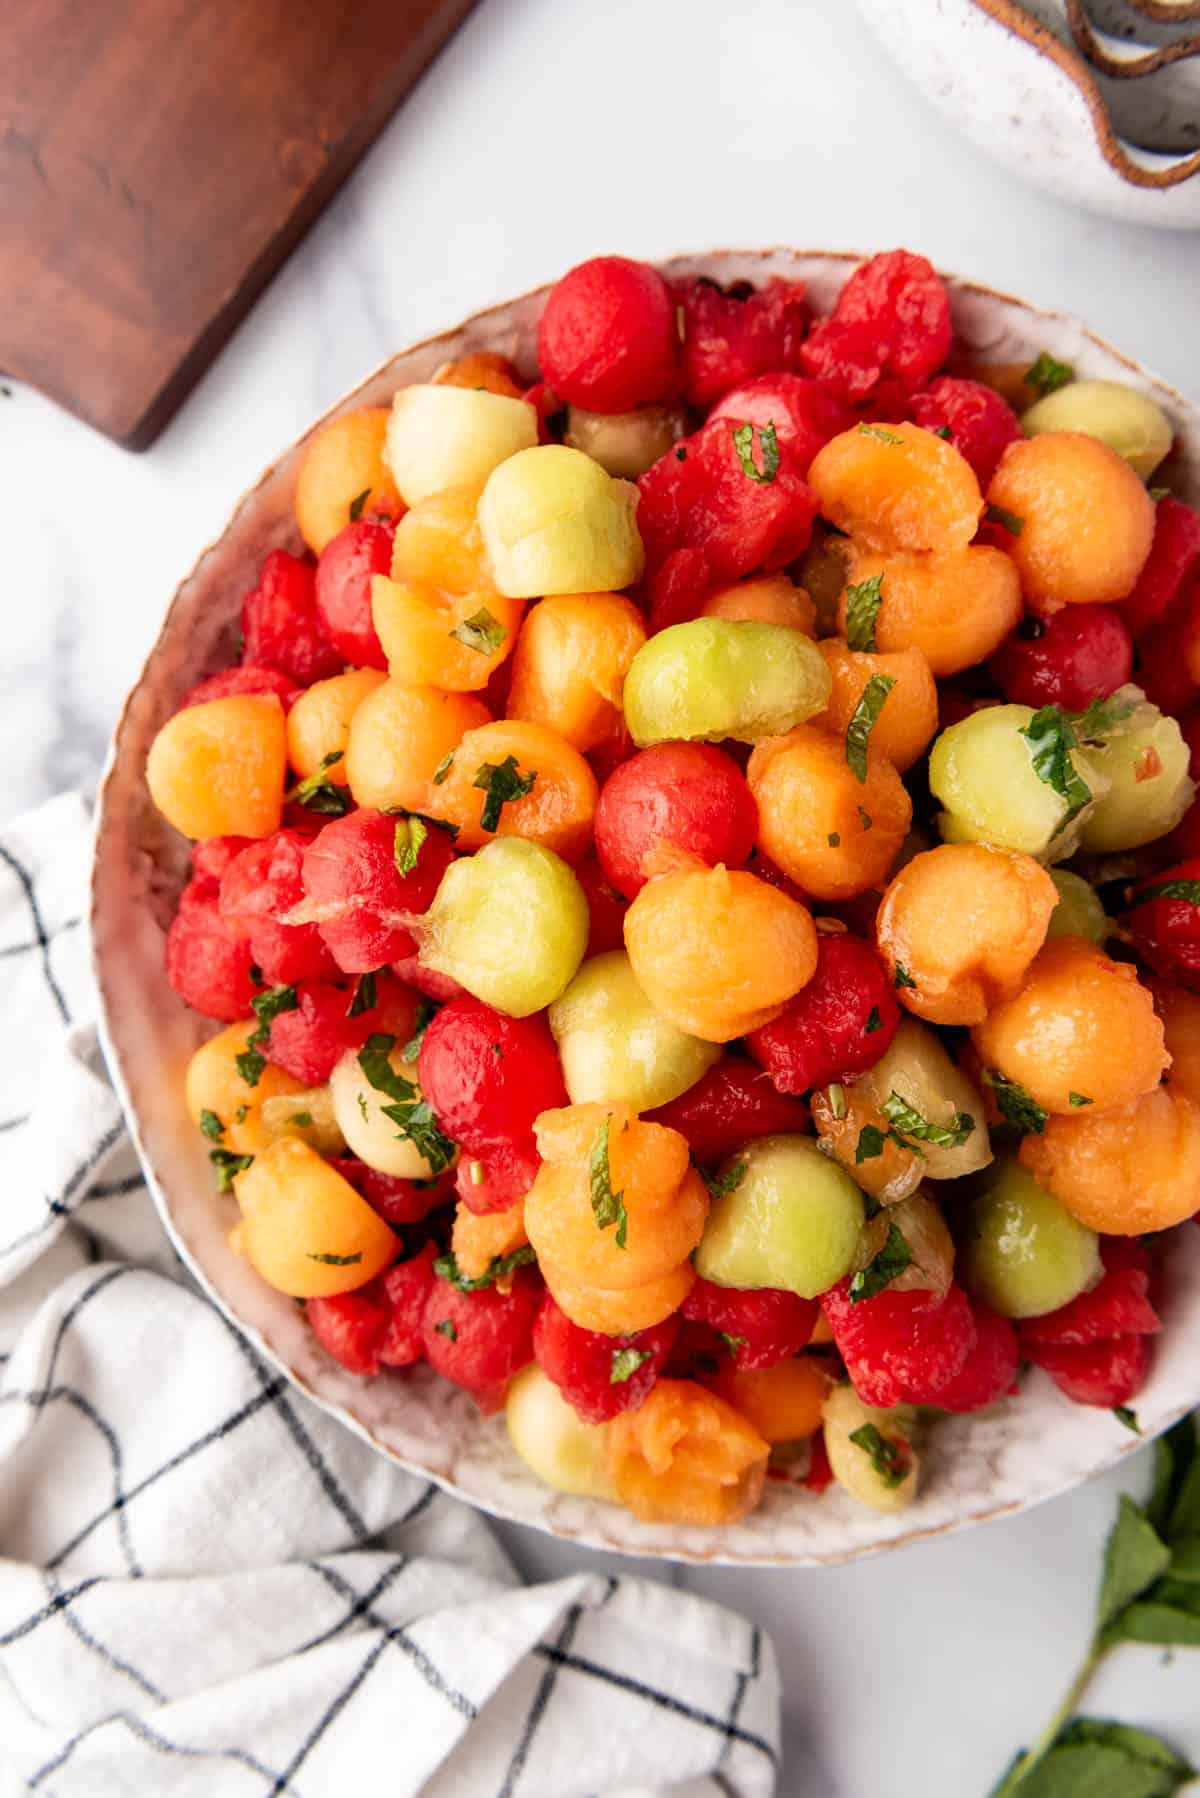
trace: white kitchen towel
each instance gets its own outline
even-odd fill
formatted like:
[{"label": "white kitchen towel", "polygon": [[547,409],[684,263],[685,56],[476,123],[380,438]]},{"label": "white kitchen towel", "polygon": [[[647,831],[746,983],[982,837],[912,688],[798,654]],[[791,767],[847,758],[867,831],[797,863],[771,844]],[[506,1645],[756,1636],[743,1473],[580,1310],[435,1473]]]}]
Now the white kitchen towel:
[{"label": "white kitchen towel", "polygon": [[632,1793],[765,1798],[775,1789],[779,1682],[770,1642],[738,1615],[651,1581],[586,1573],[524,1589],[481,1518],[425,1481],[396,1469],[290,1388],[187,1279],[160,1227],[96,1050],[84,920],[91,826],[81,801],[63,796],[0,835],[0,1504],[0,1790],[79,1798],[323,1798],[370,1786],[397,1798],[632,1798]]}]

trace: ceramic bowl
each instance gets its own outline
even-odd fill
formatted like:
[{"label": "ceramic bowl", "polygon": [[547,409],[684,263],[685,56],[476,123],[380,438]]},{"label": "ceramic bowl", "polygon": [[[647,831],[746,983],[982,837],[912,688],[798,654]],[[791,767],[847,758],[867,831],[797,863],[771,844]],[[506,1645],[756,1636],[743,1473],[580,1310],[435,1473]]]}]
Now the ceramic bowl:
[{"label": "ceramic bowl", "polygon": [[[858,0],[860,11],[896,62],[972,141],[1026,179],[1068,201],[1126,221],[1172,229],[1200,229],[1200,152],[1162,154],[1138,148],[1115,128],[1103,81],[1072,41],[1067,0],[919,0]],[[1162,108],[1179,104],[1168,96],[1196,91],[1185,84],[1200,80],[1200,64],[1192,60],[1120,83],[1122,112],[1136,104],[1135,86],[1143,97],[1147,132],[1162,126]],[[1153,17],[1178,21],[1189,16],[1165,7]],[[1164,77],[1171,84],[1166,98],[1157,85]]]},{"label": "ceramic bowl", "polygon": [[[467,1396],[423,1370],[366,1381],[341,1369],[318,1346],[295,1303],[269,1288],[227,1245],[235,1204],[214,1194],[205,1143],[184,1113],[181,1076],[192,1049],[214,1028],[183,1008],[162,974],[164,937],[186,869],[189,846],[155,813],[144,780],[146,753],[155,734],[193,683],[236,657],[239,605],[267,550],[300,547],[290,505],[303,438],[258,483],[176,593],[155,646],[118,725],[99,804],[91,923],[106,1050],[157,1205],[177,1250],[213,1301],[295,1385],[388,1457],[431,1478],[480,1508],[594,1547],[673,1559],[747,1565],[832,1563],[1009,1513],[1062,1491],[1135,1450],[1138,1442],[1107,1412],[1072,1407],[1037,1373],[1024,1379],[1019,1397],[979,1417],[947,1420],[931,1431],[924,1493],[900,1516],[880,1517],[833,1489],[820,1499],[785,1481],[770,1481],[763,1506],[739,1525],[718,1531],[643,1523],[616,1506],[552,1493],[533,1478],[509,1447],[502,1417],[483,1420]],[[1180,493],[1200,503],[1200,412],[1073,320],[960,281],[949,283],[958,339],[981,359],[1013,363],[1047,350],[1087,375],[1137,381],[1171,413],[1185,446],[1174,477]],[[1138,1411],[1147,1433],[1163,1429],[1200,1401],[1200,1230],[1183,1230],[1173,1244],[1164,1304],[1167,1325]],[[476,316],[456,330],[400,353],[333,409],[388,402],[397,386],[426,379],[447,359],[482,347],[501,351],[529,374],[544,289]],[[776,249],[677,258],[663,272],[760,282],[775,273],[804,279],[818,309],[828,308],[856,258]]]}]

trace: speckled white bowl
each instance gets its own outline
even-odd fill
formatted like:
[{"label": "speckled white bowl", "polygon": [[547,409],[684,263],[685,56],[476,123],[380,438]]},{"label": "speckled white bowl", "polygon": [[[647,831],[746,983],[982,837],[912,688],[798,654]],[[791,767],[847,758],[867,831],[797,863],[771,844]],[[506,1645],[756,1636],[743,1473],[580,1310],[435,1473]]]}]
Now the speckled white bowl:
[{"label": "speckled white bowl", "polygon": [[1136,148],[1115,134],[1099,84],[1084,58],[1043,21],[1051,17],[1062,30],[1063,0],[1029,0],[1028,9],[1010,0],[857,0],[861,12],[895,61],[975,144],[1035,184],[1089,209],[1131,222],[1178,230],[1200,228],[1200,151],[1185,156],[1156,154]]},{"label": "speckled white bowl", "polygon": [[[294,1303],[266,1286],[227,1245],[235,1204],[214,1194],[205,1145],[185,1114],[181,1088],[185,1061],[210,1028],[175,999],[162,974],[163,940],[186,869],[188,847],[155,812],[146,789],[143,766],[152,737],[193,682],[235,658],[240,602],[268,549],[299,546],[290,500],[303,439],[242,500],[224,533],[181,586],[117,729],[99,808],[91,922],[107,1053],[156,1202],[178,1251],[212,1299],[290,1380],[385,1454],[481,1507],[591,1546],[665,1558],[746,1565],[833,1563],[1022,1509],[1110,1466],[1137,1445],[1110,1413],[1071,1407],[1038,1374],[1024,1380],[1020,1396],[983,1416],[948,1420],[931,1431],[924,1493],[902,1516],[880,1517],[833,1491],[819,1499],[792,1485],[770,1481],[762,1508],[739,1525],[720,1531],[643,1524],[616,1506],[554,1494],[537,1482],[509,1448],[502,1418],[482,1420],[469,1398],[424,1370],[367,1381],[345,1372],[320,1349]],[[1187,447],[1174,477],[1181,494],[1200,502],[1200,413],[1075,321],[956,280],[951,293],[958,338],[985,359],[1017,362],[1046,349],[1087,375],[1139,380],[1170,412]],[[1166,1330],[1138,1410],[1147,1433],[1160,1431],[1200,1401],[1200,1230],[1186,1229],[1172,1243],[1165,1300]],[[458,329],[396,356],[333,410],[388,401],[398,385],[428,378],[445,359],[479,348],[499,349],[530,371],[543,290],[479,315]],[[827,309],[856,258],[777,249],[676,258],[665,272],[759,281],[775,272],[804,278],[817,307]]]}]

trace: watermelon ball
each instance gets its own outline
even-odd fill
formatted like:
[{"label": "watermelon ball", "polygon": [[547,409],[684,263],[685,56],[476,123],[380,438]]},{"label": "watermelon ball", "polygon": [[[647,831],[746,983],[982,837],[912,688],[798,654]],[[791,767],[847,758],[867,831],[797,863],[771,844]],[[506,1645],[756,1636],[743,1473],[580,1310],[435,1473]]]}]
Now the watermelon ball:
[{"label": "watermelon ball", "polygon": [[420,1222],[453,1199],[453,1174],[449,1169],[432,1181],[416,1181],[384,1173],[351,1156],[332,1158],[331,1163],[380,1216],[395,1228]]},{"label": "watermelon ball", "polygon": [[574,870],[587,901],[589,914],[589,934],[584,960],[622,948],[624,943],[624,917],[628,907],[626,899],[608,880],[595,854],[589,854]]},{"label": "watermelon ball", "polygon": [[509,1210],[523,1199],[531,1187],[542,1163],[532,1137],[523,1137],[487,1145],[470,1156],[460,1157],[455,1174],[455,1191],[464,1208],[478,1215]]},{"label": "watermelon ball", "polygon": [[279,548],[270,552],[261,567],[258,585],[247,594],[242,603],[243,659],[244,663],[276,669],[302,687],[341,672],[344,658],[326,635],[316,603],[314,565]]},{"label": "watermelon ball", "polygon": [[327,545],[318,559],[315,576],[316,607],[324,632],[343,660],[353,666],[387,670],[388,664],[373,622],[371,581],[375,574],[390,576],[396,523],[359,520],[346,525]]},{"label": "watermelon ball", "polygon": [[1083,604],[1067,607],[1047,620],[1028,615],[992,656],[987,667],[1008,701],[1038,708],[1054,704],[1070,711],[1084,711],[1093,700],[1107,697],[1129,680],[1134,657],[1129,631],[1115,607]]},{"label": "watermelon ball", "polygon": [[797,1094],[862,1074],[883,1057],[897,1032],[901,1014],[886,968],[871,943],[849,933],[819,935],[817,969],[811,981],[793,998],[777,1018],[750,1034],[745,1046],[782,1093]]},{"label": "watermelon ball", "polygon": [[643,1402],[667,1364],[678,1334],[679,1318],[674,1314],[653,1327],[629,1335],[609,1335],[583,1329],[570,1320],[548,1292],[542,1300],[533,1328],[533,1356],[581,1418],[590,1423],[602,1423],[626,1410],[635,1409]]},{"label": "watermelon ball", "polygon": [[1033,1363],[1047,1373],[1062,1393],[1074,1403],[1110,1409],[1129,1404],[1145,1383],[1152,1357],[1151,1341],[1144,1335],[1126,1334],[1082,1346],[1044,1345],[1026,1352]]},{"label": "watermelon ball", "polygon": [[435,1371],[470,1393],[485,1414],[499,1409],[511,1378],[533,1358],[533,1326],[543,1290],[539,1277],[529,1268],[519,1268],[512,1277],[511,1290],[505,1294],[496,1283],[478,1291],[463,1292],[438,1275],[424,1302],[421,1324],[423,1352]]},{"label": "watermelon ball", "polygon": [[[363,808],[328,823],[304,851],[302,871],[305,900],[323,938],[339,967],[348,974],[365,972],[407,957],[415,953],[415,939],[403,919],[427,912],[446,869],[455,858],[448,833],[414,820]],[[410,868],[401,874],[399,862],[415,856]]]},{"label": "watermelon ball", "polygon": [[303,901],[302,863],[312,835],[299,829],[284,828],[246,846],[228,865],[220,884],[220,909],[232,928],[249,937],[251,954],[269,985],[336,977],[339,970],[315,923],[288,924],[284,916]]},{"label": "watermelon ball", "polygon": [[1022,435],[1018,417],[1002,396],[982,383],[965,378],[939,376],[912,399],[911,418],[923,428],[946,437],[972,467],[982,489],[986,489],[1007,446]]},{"label": "watermelon ball", "polygon": [[1160,499],[1155,509],[1155,528],[1150,553],[1131,595],[1121,603],[1119,609],[1134,639],[1165,619],[1190,579],[1200,568],[1200,513],[1168,493]]},{"label": "watermelon ball", "polygon": [[748,422],[758,427],[773,426],[779,442],[788,444],[800,472],[805,475],[816,454],[826,443],[856,423],[852,409],[827,387],[803,375],[784,373],[762,375],[726,394],[709,415],[709,422],[722,418],[736,425]]},{"label": "watermelon ball", "polygon": [[322,1085],[329,1079],[338,1060],[347,1050],[360,1048],[372,1033],[387,1034],[407,1042],[416,1027],[418,998],[385,970],[374,976],[375,1003],[351,1015],[352,1008],[365,996],[357,989],[304,980],[295,986],[296,1006],[278,1013],[271,1022],[265,1053],[268,1059],[308,1086]]},{"label": "watermelon ball", "polygon": [[542,1111],[567,1105],[568,1101],[554,1042],[545,1019],[541,1014],[519,1019],[501,1013],[469,994],[445,1004],[423,1034],[418,1066],[420,1086],[448,1133],[473,1151],[532,1132],[534,1120]]},{"label": "watermelon ball", "polygon": [[768,1077],[747,1061],[725,1056],[681,1096],[645,1114],[647,1120],[673,1128],[685,1138],[695,1160],[706,1168],[716,1165],[757,1137],[806,1133],[810,1123],[808,1109],[799,1099],[781,1094]]},{"label": "watermelon ball", "polygon": [[252,999],[260,989],[252,974],[253,959],[249,943],[221,914],[213,882],[204,879],[191,881],[180,897],[179,909],[165,937],[165,970],[169,984],[184,1003],[204,1016],[231,1023],[250,1015]]},{"label": "watermelon ball", "polygon": [[926,258],[899,250],[875,255],[854,272],[842,288],[831,317],[817,323],[801,348],[800,357],[804,371],[827,382],[852,404],[869,400],[887,405],[916,393],[945,361],[951,345],[952,331],[949,303],[944,284]]},{"label": "watermelon ball", "polygon": [[305,1313],[321,1345],[348,1371],[370,1376],[387,1367],[408,1367],[424,1357],[423,1315],[425,1303],[436,1282],[433,1267],[437,1249],[427,1243],[415,1256],[394,1265],[365,1286],[334,1297],[308,1299]]},{"label": "watermelon ball", "polygon": [[645,858],[666,849],[678,849],[713,866],[742,867],[751,855],[758,824],[757,808],[743,774],[730,756],[715,746],[690,742],[663,742],[638,752],[614,771],[602,789],[595,816],[596,852],[605,877],[626,899],[633,899],[649,879]]},{"label": "watermelon ball", "polygon": [[1157,974],[1174,978],[1195,990],[1200,984],[1200,855],[1166,869],[1132,893],[1125,919],[1134,947]]},{"label": "watermelon ball", "polygon": [[865,1403],[886,1408],[899,1404],[938,1404],[940,1394],[962,1372],[977,1343],[978,1331],[972,1307],[963,1289],[954,1283],[940,1302],[928,1291],[888,1291],[854,1302],[850,1297],[848,1277],[822,1294],[820,1302],[854,1388]]},{"label": "watermelon ball", "polygon": [[613,414],[663,399],[675,385],[678,345],[674,302],[665,281],[651,265],[618,256],[601,256],[577,265],[554,286],[547,300],[539,326],[538,359],[544,379],[563,402],[595,412]]},{"label": "watermelon ball", "polygon": [[954,1413],[969,1413],[987,1408],[1014,1390],[1021,1353],[1017,1331],[1009,1320],[977,1303],[971,1303],[976,1330],[976,1344],[959,1373],[939,1391],[936,1401],[938,1409]]},{"label": "watermelon ball", "polygon": [[248,664],[222,670],[206,678],[190,689],[180,703],[179,710],[223,698],[247,695],[276,694],[287,711],[302,691],[288,675],[276,669]]},{"label": "watermelon ball", "polygon": [[1105,1272],[1099,1282],[1054,1312],[1023,1320],[1020,1330],[1022,1347],[1032,1360],[1043,1347],[1084,1347],[1119,1336],[1157,1334],[1162,1323],[1151,1300],[1151,1260],[1143,1243],[1136,1237],[1101,1237],[1099,1247]]},{"label": "watermelon ball", "polygon": [[727,1287],[699,1278],[682,1304],[681,1314],[688,1322],[707,1325],[713,1333],[720,1367],[731,1365],[740,1372],[769,1368],[799,1353],[809,1343],[819,1310],[818,1304],[791,1291],[766,1288],[745,1291]]},{"label": "watermelon ball", "polygon": [[682,313],[682,381],[685,398],[697,411],[705,412],[732,389],[763,375],[777,376],[798,367],[800,348],[809,319],[804,284],[775,277],[757,291],[746,281],[723,288],[706,276],[676,284],[674,297]]}]

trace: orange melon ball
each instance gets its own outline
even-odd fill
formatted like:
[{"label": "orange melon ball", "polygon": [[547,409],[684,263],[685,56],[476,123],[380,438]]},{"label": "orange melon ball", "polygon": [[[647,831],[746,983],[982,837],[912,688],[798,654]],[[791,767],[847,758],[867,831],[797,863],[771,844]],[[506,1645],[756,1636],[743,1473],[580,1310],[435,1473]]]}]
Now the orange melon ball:
[{"label": "orange melon ball", "polygon": [[[352,718],[361,702],[387,679],[383,672],[372,669],[355,669],[316,683],[301,693],[288,713],[286,721],[288,761],[294,772],[302,779],[323,770],[328,781],[346,786],[345,757]],[[335,755],[341,758],[326,765],[328,757]]]},{"label": "orange melon ball", "polygon": [[343,766],[349,787],[357,805],[379,809],[396,808],[429,815],[436,795],[435,776],[468,732],[492,721],[489,710],[475,695],[446,693],[430,688],[413,687],[388,679],[358,704],[351,720]]},{"label": "orange melon ball", "polygon": [[1165,1046],[1171,1060],[1167,1075],[1169,1084],[1200,1105],[1200,995],[1163,980],[1156,979],[1149,982],[1156,1009],[1163,1022]]},{"label": "orange melon ball", "polygon": [[1023,1137],[1018,1157],[1037,1182],[1051,1192],[1082,1224],[1103,1234],[1136,1235],[1166,1229],[1195,1215],[1200,1208],[1200,1108],[1179,1089],[1163,1085],[1126,1103],[1101,1111],[1086,1107],[1068,1116],[1051,1116],[1043,1133]]},{"label": "orange melon ball", "polygon": [[[554,731],[543,725],[512,719],[484,724],[464,734],[423,811],[458,827],[457,847],[461,850],[477,850],[496,836],[515,835],[540,843],[570,862],[578,862],[590,849],[598,788],[595,776],[583,756]],[[515,792],[496,810],[496,794]],[[531,782],[526,792],[516,793],[517,783]]]},{"label": "orange melon ball", "polygon": [[988,489],[988,502],[1023,521],[1009,548],[1027,599],[1039,610],[1049,613],[1071,603],[1111,603],[1129,596],[1149,555],[1155,527],[1155,506],[1142,482],[1121,455],[1095,437],[1078,432],[1047,432],[1009,444]]},{"label": "orange melon ball", "polygon": [[883,675],[895,682],[872,732],[871,747],[902,773],[914,764],[929,744],[938,729],[938,698],[936,685],[927,659],[920,649],[910,648],[889,654],[854,651],[842,640],[831,636],[817,645],[830,671],[833,686],[827,710],[809,722],[842,739],[872,675]]},{"label": "orange melon ball", "polygon": [[317,555],[349,523],[352,505],[359,516],[400,517],[404,508],[383,456],[389,408],[363,407],[344,414],[318,427],[306,445],[298,476],[294,503],[297,522],[308,547]]},{"label": "orange melon ball", "polygon": [[226,835],[260,838],[278,829],[281,821],[287,765],[285,717],[279,698],[274,694],[232,696],[192,706],[174,715],[157,733],[147,758],[146,776],[151,798],[164,817],[185,836],[196,839]]},{"label": "orange melon ball", "polygon": [[[588,1103],[542,1114],[536,1125],[538,1148],[545,1159],[525,1200],[525,1228],[538,1256],[579,1286],[618,1292],[663,1278],[685,1262],[699,1241],[708,1213],[708,1194],[703,1182],[690,1165],[686,1139],[666,1126],[640,1121],[625,1107]],[[605,1224],[597,1218],[593,1196],[596,1178],[604,1179],[616,1205],[624,1208]]]},{"label": "orange melon ball", "polygon": [[529,1241],[524,1222],[524,1201],[502,1210],[482,1214],[472,1212],[460,1201],[456,1204],[452,1229],[451,1245],[460,1273],[468,1279],[478,1279],[483,1275],[493,1258],[509,1255]]},{"label": "orange melon ball", "polygon": [[625,676],[636,653],[646,641],[645,620],[635,605],[621,594],[608,593],[548,596],[533,608],[523,624],[515,649],[507,710],[508,717],[548,726],[582,754],[612,740],[623,727],[622,694]]},{"label": "orange melon ball", "polygon": [[814,1436],[821,1426],[823,1405],[831,1384],[829,1375],[811,1358],[793,1357],[768,1368],[744,1371],[724,1369],[715,1374],[701,1376],[701,1383],[742,1415],[769,1444],[799,1441]]},{"label": "orange melon ball", "polygon": [[609,1473],[621,1502],[645,1521],[714,1526],[734,1522],[754,1508],[761,1496],[770,1446],[747,1419],[718,1396],[690,1380],[660,1379],[639,1408],[619,1414],[608,1426],[607,1451]]},{"label": "orange melon ball", "polygon": [[639,892],[624,917],[625,944],[635,978],[652,1005],[683,1030],[710,1042],[728,1042],[772,1020],[814,975],[817,957],[816,931],[809,910],[751,873],[718,867],[685,869],[650,880]]},{"label": "orange melon ball", "polygon": [[[878,651],[888,653],[915,648],[923,653],[934,675],[941,679],[985,660],[1015,628],[1023,614],[1020,580],[1012,560],[1000,550],[987,545],[974,545],[939,555],[888,555],[855,552],[850,580],[853,586],[879,580],[875,636]],[[849,594],[844,591],[839,601],[839,628],[846,633]]]},{"label": "orange melon ball", "polygon": [[264,1100],[304,1091],[303,1083],[272,1063],[267,1061],[254,1087],[247,1083],[237,1067],[237,1057],[249,1049],[249,1038],[260,1028],[256,1017],[232,1023],[200,1046],[192,1055],[185,1076],[185,1102],[192,1121],[198,1126],[205,1110],[216,1115],[224,1129],[218,1145],[238,1155],[256,1154],[274,1140],[262,1124],[261,1111]]},{"label": "orange melon ball", "polygon": [[895,876],[885,893],[876,918],[877,943],[895,982],[898,965],[916,985],[898,987],[897,998],[917,1016],[942,1025],[980,1025],[992,1007],[1015,996],[1038,950],[1042,947],[1059,892],[1043,867],[1028,855],[971,843],[943,845],[915,856]]},{"label": "orange melon ball", "polygon": [[[759,846],[807,893],[825,902],[850,898],[886,882],[911,824],[912,802],[894,766],[877,752],[869,754],[865,781],[859,781],[846,759],[845,741],[811,725],[801,725],[785,736],[763,741],[753,749],[746,775],[759,809]],[[890,693],[879,720],[893,697]]]},{"label": "orange melon ball", "polygon": [[735,622],[762,622],[796,629],[809,636],[814,635],[816,624],[816,608],[809,594],[783,573],[753,577],[721,589],[708,596],[701,609],[701,616],[721,618]]},{"label": "orange melon ball", "polygon": [[947,552],[965,547],[975,535],[983,505],[978,483],[969,464],[952,444],[915,424],[860,424],[826,442],[813,461],[807,479],[819,499],[821,515],[864,546],[884,552],[909,551]]},{"label": "orange melon ball", "polygon": [[277,1290],[298,1298],[329,1296],[354,1290],[370,1281],[396,1258],[398,1243],[394,1232],[339,1172],[298,1137],[282,1137],[256,1155],[250,1167],[234,1177],[234,1192],[241,1212],[240,1249],[263,1278]]},{"label": "orange melon ball", "polygon": [[1049,940],[1034,959],[1017,996],[997,1005],[971,1034],[983,1064],[1022,1086],[1044,1110],[1065,1115],[1124,1104],[1155,1088],[1169,1063],[1162,1023],[1154,1009],[1153,998],[1130,964],[1114,961],[1093,944],[1075,936]]},{"label": "orange melon ball", "polygon": [[409,685],[459,692],[481,691],[499,666],[512,654],[526,602],[507,598],[490,590],[454,593],[425,582],[398,582],[377,574],[371,581],[373,622],[387,661],[391,678]]},{"label": "orange melon ball", "polygon": [[442,366],[433,376],[433,384],[458,386],[472,390],[482,390],[514,398],[522,398],[525,392],[509,359],[495,352],[485,350],[470,352]]},{"label": "orange melon ball", "polygon": [[653,1327],[678,1311],[698,1277],[689,1259],[664,1275],[631,1288],[617,1289],[591,1286],[573,1279],[553,1263],[539,1260],[539,1266],[547,1287],[561,1309],[580,1328],[615,1336],[629,1335]]},{"label": "orange melon ball", "polygon": [[417,502],[403,517],[396,529],[390,573],[393,580],[402,583],[427,583],[455,593],[495,591],[477,519],[479,488],[469,486],[445,489]]}]

